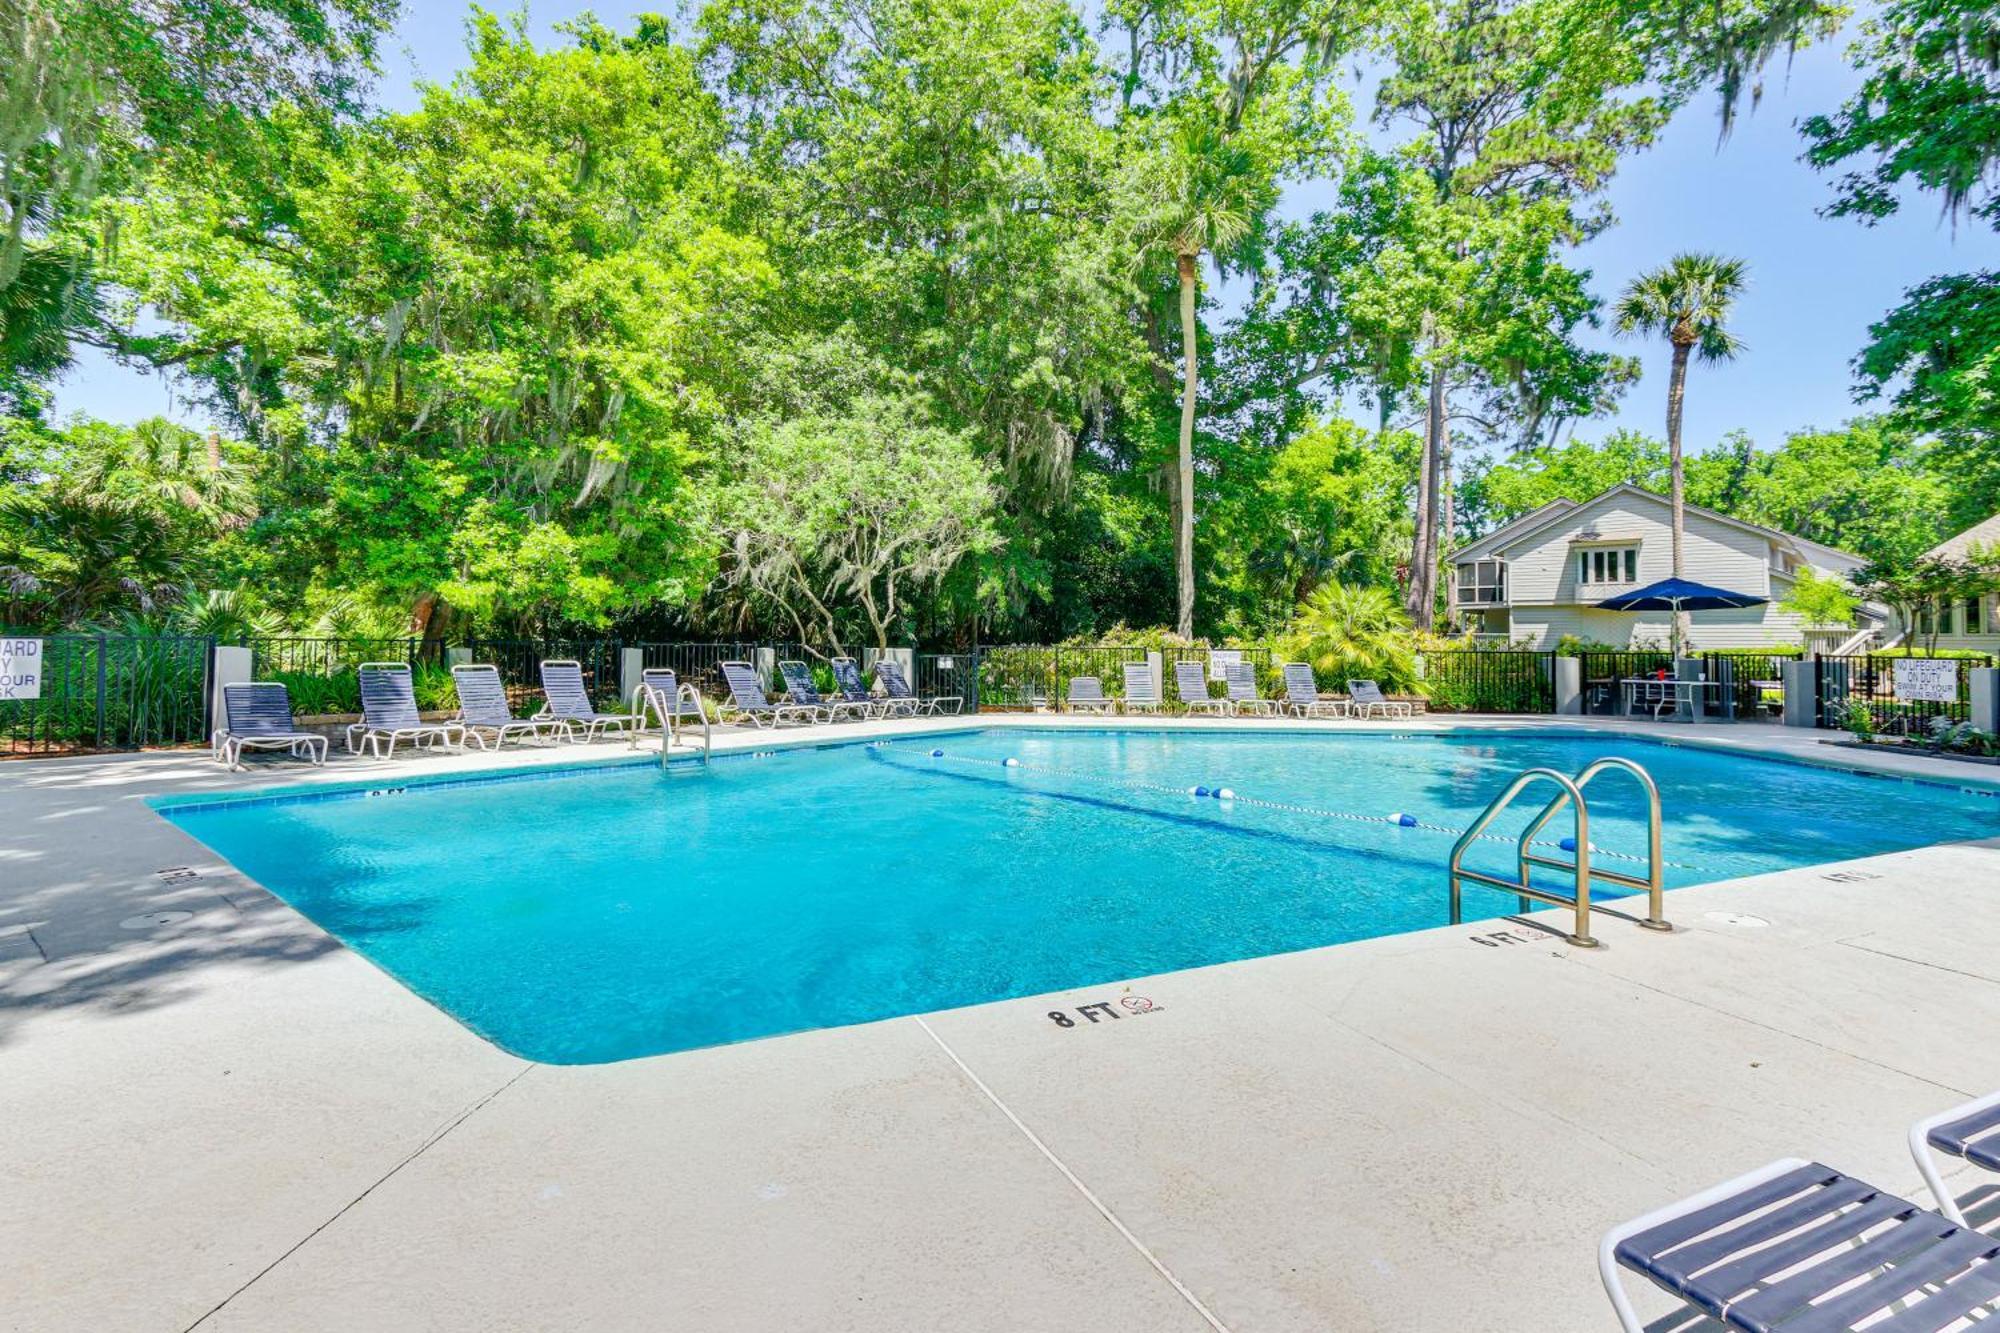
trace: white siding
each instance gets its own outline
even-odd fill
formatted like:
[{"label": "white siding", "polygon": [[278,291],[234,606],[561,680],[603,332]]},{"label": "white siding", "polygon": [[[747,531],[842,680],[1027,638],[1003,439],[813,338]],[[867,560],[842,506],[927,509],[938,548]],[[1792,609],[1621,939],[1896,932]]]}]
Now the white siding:
[{"label": "white siding", "polygon": [[[1591,603],[1672,576],[1672,540],[1669,504],[1664,498],[1617,490],[1565,513],[1551,525],[1499,550],[1506,557],[1511,640],[1529,646],[1552,649],[1563,635],[1621,646],[1668,643],[1668,614],[1596,611]],[[1800,618],[1774,604],[1790,589],[1791,578],[1773,570],[1780,549],[1771,536],[1698,512],[1687,513],[1684,534],[1684,578],[1769,599],[1763,605],[1742,610],[1691,613],[1688,643],[1693,649],[1761,647],[1802,642]],[[1637,577],[1633,583],[1578,583],[1577,552],[1597,547],[1637,543]]]}]

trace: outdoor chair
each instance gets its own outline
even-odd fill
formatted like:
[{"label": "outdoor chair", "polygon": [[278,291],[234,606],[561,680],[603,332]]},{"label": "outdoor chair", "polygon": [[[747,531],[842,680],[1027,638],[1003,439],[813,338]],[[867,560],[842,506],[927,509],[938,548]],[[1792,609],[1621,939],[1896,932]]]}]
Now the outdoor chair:
[{"label": "outdoor chair", "polygon": [[[1955,1157],[1991,1172],[2000,1173],[2000,1091],[1917,1122],[1908,1133],[1909,1146],[1920,1172],[1945,1217],[1962,1226],[1968,1224],[1960,1203],[1945,1186],[1935,1153]],[[1985,1202],[2000,1205],[2000,1184],[1983,1187]]]},{"label": "outdoor chair", "polygon": [[702,722],[707,722],[706,711],[697,691],[692,699],[682,700],[677,674],[672,668],[647,668],[642,670],[640,690],[635,702],[642,715],[650,710],[659,722],[670,743],[676,723],[690,717]]},{"label": "outdoor chair", "polygon": [[1281,707],[1279,701],[1262,698],[1258,693],[1254,666],[1246,662],[1235,662],[1224,665],[1226,696],[1231,713],[1241,716],[1275,716]]},{"label": "outdoor chair", "polygon": [[1306,718],[1322,717],[1337,718],[1349,716],[1351,711],[1346,700],[1320,698],[1315,675],[1310,665],[1305,663],[1285,663],[1282,668],[1286,696],[1283,707],[1297,717]]},{"label": "outdoor chair", "polygon": [[1123,665],[1124,693],[1121,709],[1126,713],[1145,711],[1159,712],[1164,703],[1156,686],[1155,678],[1150,665],[1146,663],[1127,663]]},{"label": "outdoor chair", "polygon": [[1096,675],[1070,677],[1065,705],[1071,711],[1096,712],[1106,714],[1111,713],[1115,702],[1104,694],[1101,681]]},{"label": "outdoor chair", "polygon": [[1382,692],[1378,683],[1372,680],[1348,680],[1347,687],[1355,716],[1366,718],[1371,716],[1406,719],[1413,717],[1414,711],[1410,702],[1389,699]]},{"label": "outdoor chair", "polygon": [[595,707],[585,683],[581,663],[573,659],[550,659],[540,662],[540,674],[546,701],[543,711],[536,716],[559,719],[582,731],[585,741],[594,741],[609,731],[627,727],[642,732],[645,728],[645,715],[636,709],[624,712],[601,712]]},{"label": "outdoor chair", "polygon": [[823,710],[817,706],[792,703],[775,703],[767,697],[756,672],[749,663],[740,661],[726,661],[719,665],[731,697],[731,705],[735,712],[747,718],[757,727],[775,727],[788,720],[802,719],[808,723],[817,722],[823,715]]},{"label": "outdoor chair", "polygon": [[887,706],[868,689],[858,663],[851,657],[835,657],[830,661],[839,700],[863,710],[863,717],[876,717],[884,714]]},{"label": "outdoor chair", "polygon": [[781,661],[778,666],[785,683],[788,702],[821,709],[828,721],[838,721],[844,716],[866,719],[872,710],[872,702],[858,705],[843,698],[829,700],[819,692],[813,680],[810,668],[802,661]]},{"label": "outdoor chair", "polygon": [[512,737],[540,737],[546,734],[565,742],[574,738],[570,722],[559,718],[539,716],[524,719],[514,716],[498,668],[491,665],[462,664],[451,667],[460,706],[458,721],[464,728],[466,737],[483,749],[498,748]]},{"label": "outdoor chair", "polygon": [[241,767],[241,754],[245,749],[286,750],[293,758],[304,757],[317,766],[325,763],[330,743],[325,736],[300,730],[295,724],[287,687],[281,683],[233,683],[223,685],[225,724],[212,734],[212,755],[232,769]]},{"label": "outdoor chair", "polygon": [[913,714],[942,714],[948,703],[954,713],[962,711],[963,701],[958,695],[922,699],[912,689],[900,663],[892,658],[884,657],[875,664],[877,679],[883,684],[891,704],[900,709],[907,709]]},{"label": "outdoor chair", "polygon": [[1180,704],[1190,712],[1212,712],[1219,716],[1227,714],[1230,706],[1226,699],[1214,699],[1209,696],[1207,678],[1203,665],[1198,662],[1181,661],[1175,664],[1175,686]]},{"label": "outdoor chair", "polygon": [[1599,1274],[1624,1333],[1669,1326],[1666,1320],[1642,1324],[1621,1279],[1620,1269],[1643,1276],[1681,1302],[1726,1327],[1757,1333],[1843,1333],[1864,1325],[1875,1333],[1936,1333],[1971,1315],[2000,1310],[2000,1241],[1823,1165],[1794,1158],[1777,1162],[1615,1228],[1599,1244]]},{"label": "outdoor chair", "polygon": [[397,744],[406,740],[421,748],[433,748],[439,744],[463,746],[466,730],[458,722],[423,723],[414,696],[412,671],[407,662],[362,663],[358,668],[363,720],[347,727],[346,742],[349,751],[357,754],[364,743],[378,758],[392,758]]}]

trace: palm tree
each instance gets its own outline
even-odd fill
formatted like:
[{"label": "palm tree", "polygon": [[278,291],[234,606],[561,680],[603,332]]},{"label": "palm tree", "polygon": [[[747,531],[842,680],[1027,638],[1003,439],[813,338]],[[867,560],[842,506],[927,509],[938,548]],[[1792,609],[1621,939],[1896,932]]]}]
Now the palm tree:
[{"label": "palm tree", "polygon": [[1386,689],[1403,692],[1416,684],[1415,656],[1409,632],[1410,618],[1395,596],[1381,586],[1334,583],[1323,584],[1301,605],[1290,629],[1287,649],[1310,664],[1319,680],[1375,679]]},{"label": "palm tree", "polygon": [[1745,261],[1709,254],[1685,253],[1673,257],[1665,266],[1632,280],[1616,307],[1616,330],[1621,334],[1664,335],[1673,349],[1667,407],[1667,427],[1671,477],[1672,573],[1677,579],[1683,575],[1684,495],[1681,428],[1687,366],[1691,353],[1708,362],[1729,360],[1743,347],[1725,326],[1745,285]]},{"label": "palm tree", "polygon": [[1193,551],[1194,499],[1193,437],[1198,393],[1197,302],[1201,259],[1206,253],[1223,261],[1250,236],[1259,206],[1260,180],[1252,153],[1204,122],[1182,125],[1166,156],[1166,167],[1156,179],[1157,209],[1152,218],[1153,244],[1174,254],[1178,272],[1183,374],[1176,494],[1177,633],[1186,638],[1193,635],[1195,592]]}]

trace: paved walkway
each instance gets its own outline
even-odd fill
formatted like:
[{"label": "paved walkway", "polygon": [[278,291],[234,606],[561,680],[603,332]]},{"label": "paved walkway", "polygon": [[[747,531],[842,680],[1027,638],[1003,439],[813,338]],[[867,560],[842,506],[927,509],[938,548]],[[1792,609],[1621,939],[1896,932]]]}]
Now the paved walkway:
[{"label": "paved walkway", "polygon": [[[1919,1188],[1901,1134],[1915,1117],[2000,1085],[2000,844],[1952,845],[1672,893],[1668,938],[1604,920],[1605,950],[1577,952],[1531,924],[1481,923],[936,1014],[596,1067],[534,1066],[498,1052],[352,954],[145,809],[145,795],[269,785],[295,770],[228,775],[198,755],[0,764],[0,1327],[25,1330],[953,1330],[1161,1333],[1165,1330],[1605,1329],[1609,1317],[1592,1270],[1594,1239],[1608,1224],[1782,1154],[1812,1155],[1906,1193]],[[1682,740],[1828,756],[1810,737],[1765,728],[1688,727]],[[1132,995],[1152,1001],[1151,1013],[1060,1027],[1047,1015]],[[1878,762],[1975,786],[1990,771],[1886,756]],[[494,764],[474,756],[394,764],[397,775]],[[351,761],[311,780],[369,777],[392,766]],[[575,758],[508,752],[506,765]]]}]

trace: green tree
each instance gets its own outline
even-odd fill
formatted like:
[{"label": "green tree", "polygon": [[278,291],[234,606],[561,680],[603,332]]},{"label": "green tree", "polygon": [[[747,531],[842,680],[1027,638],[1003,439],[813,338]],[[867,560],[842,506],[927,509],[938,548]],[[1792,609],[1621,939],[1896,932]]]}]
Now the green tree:
[{"label": "green tree", "polygon": [[1343,687],[1348,679],[1374,679],[1387,690],[1404,693],[1416,687],[1415,653],[1408,617],[1388,590],[1378,586],[1329,583],[1320,588],[1301,606],[1287,634],[1284,647],[1288,657],[1310,663],[1319,682]]},{"label": "green tree", "polygon": [[1808,567],[1800,570],[1789,593],[1780,601],[1780,608],[1800,615],[1807,625],[1818,627],[1846,627],[1852,624],[1860,601],[1849,584],[1842,578],[1823,575]]},{"label": "green tree", "polygon": [[1672,351],[1666,415],[1670,476],[1672,571],[1675,578],[1683,577],[1684,513],[1682,418],[1687,368],[1691,355],[1710,362],[1732,358],[1742,345],[1725,327],[1744,286],[1743,261],[1705,254],[1687,253],[1675,256],[1665,266],[1632,280],[1616,305],[1616,329],[1622,334],[1665,336]]},{"label": "green tree", "polygon": [[806,643],[826,643],[839,652],[859,628],[876,647],[887,648],[907,631],[914,598],[944,580],[962,562],[993,554],[1002,543],[995,518],[999,479],[966,434],[927,424],[925,405],[913,400],[863,399],[848,415],[747,423],[735,452],[735,479],[709,496],[707,525],[725,554],[719,582],[724,596],[773,607]]},{"label": "green tree", "polygon": [[[1986,0],[1891,0],[1865,18],[1847,56],[1863,77],[1861,85],[1838,110],[1803,121],[1808,162],[1838,175],[1829,215],[1854,217],[1870,225],[1898,211],[1909,187],[1934,194],[1950,217],[2000,229],[2000,198],[1994,165],[2000,162],[2000,17]],[[2000,272],[1942,275],[1906,291],[1902,303],[1870,328],[1870,341],[1856,358],[1857,394],[1864,402],[1887,396],[1897,417],[1910,430],[1935,435],[1954,455],[1967,480],[1957,520],[1973,522],[2000,506]]]}]

